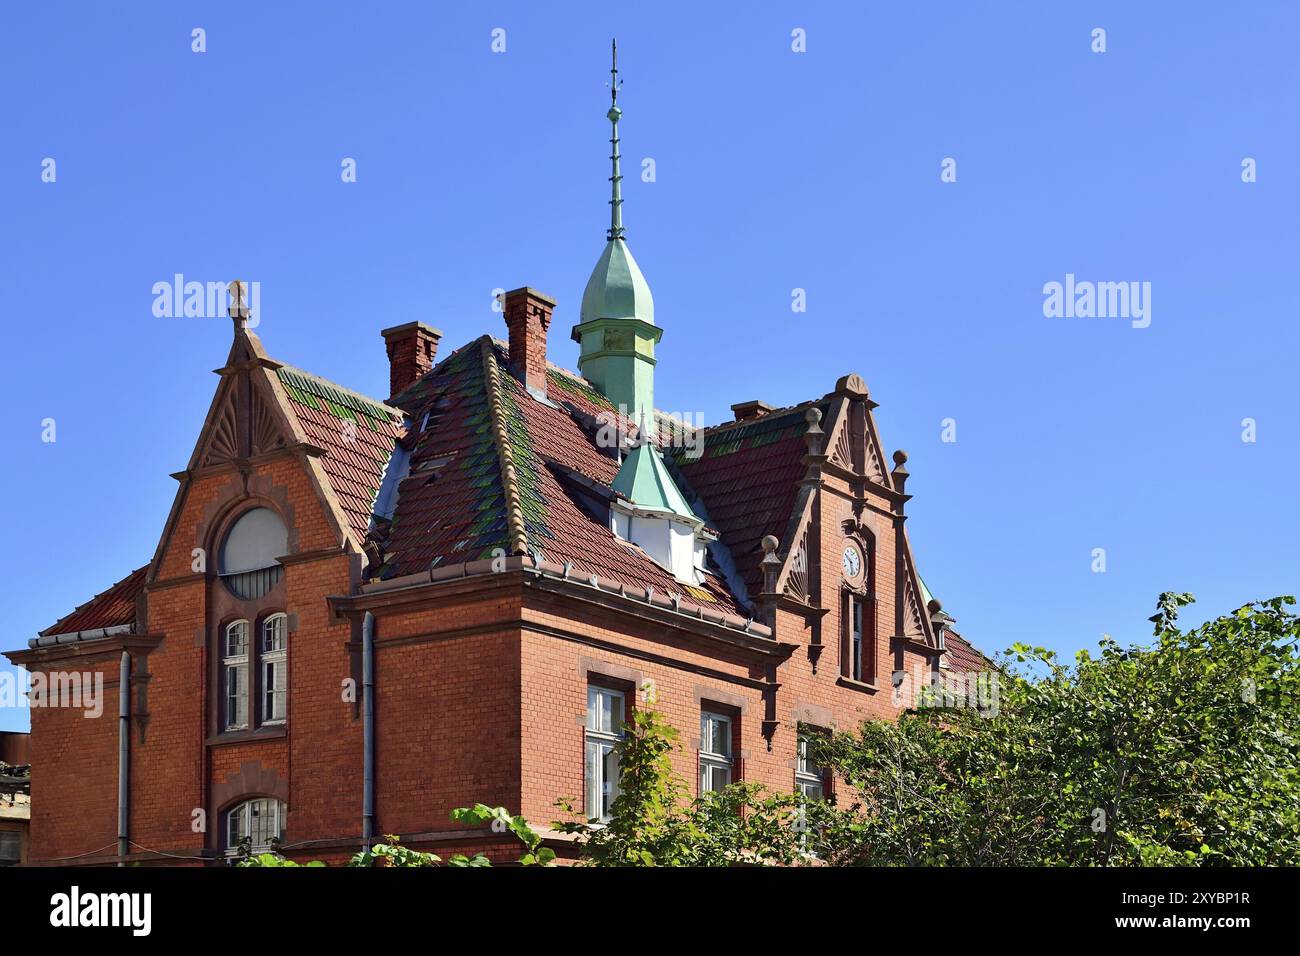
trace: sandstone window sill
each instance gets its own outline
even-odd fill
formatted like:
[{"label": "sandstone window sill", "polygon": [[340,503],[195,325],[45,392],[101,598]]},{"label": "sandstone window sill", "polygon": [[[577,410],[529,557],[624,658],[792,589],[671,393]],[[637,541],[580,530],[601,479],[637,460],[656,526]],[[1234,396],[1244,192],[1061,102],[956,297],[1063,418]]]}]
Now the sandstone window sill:
[{"label": "sandstone window sill", "polygon": [[237,731],[218,734],[208,738],[206,742],[207,746],[219,746],[268,740],[282,739],[287,736],[287,726],[281,725],[266,726],[250,731]]},{"label": "sandstone window sill", "polygon": [[880,687],[877,683],[860,681],[841,676],[836,679],[836,685],[861,692],[873,694],[880,692]]}]

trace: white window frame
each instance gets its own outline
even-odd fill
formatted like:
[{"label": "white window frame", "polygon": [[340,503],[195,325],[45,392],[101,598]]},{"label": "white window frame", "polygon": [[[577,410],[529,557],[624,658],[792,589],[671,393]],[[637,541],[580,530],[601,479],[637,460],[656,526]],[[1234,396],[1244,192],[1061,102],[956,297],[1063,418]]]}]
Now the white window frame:
[{"label": "white window frame", "polygon": [[241,802],[226,811],[224,824],[225,856],[232,857],[239,855],[240,843],[245,836],[251,836],[253,814],[256,809],[259,819],[270,819],[270,826],[259,827],[265,833],[269,830],[270,836],[263,842],[250,843],[251,853],[263,853],[271,850],[273,840],[283,839],[285,819],[287,809],[283,801],[270,797],[258,797]]},{"label": "white window frame", "polygon": [[261,706],[261,720],[264,725],[276,725],[285,723],[287,711],[288,677],[287,662],[288,620],[286,613],[281,612],[270,615],[264,619],[261,630],[262,634],[259,650],[259,660],[262,683],[260,688]]},{"label": "white window frame", "polygon": [[810,762],[808,755],[808,745],[813,736],[811,732],[799,732],[797,743],[797,755],[795,777],[796,789],[806,799],[825,800],[825,780],[823,772]]},{"label": "white window frame", "polygon": [[[709,711],[701,711],[701,724],[699,762],[700,795],[722,789],[714,784],[716,774],[725,774],[724,787],[733,782],[733,770],[734,764],[732,752],[733,717]],[[716,752],[709,749],[715,737],[719,737],[724,742],[725,752]],[[716,732],[717,726],[722,728],[721,734]]]},{"label": "white window frame", "polygon": [[[247,729],[249,725],[249,688],[250,626],[249,621],[241,619],[228,623],[222,631],[221,659],[222,665],[222,726],[225,731]],[[243,632],[242,653],[232,653],[231,636],[237,627]],[[238,719],[242,701],[242,722]],[[232,692],[232,677],[235,687]]]},{"label": "white window frame", "polygon": [[[621,691],[589,683],[584,745],[585,772],[584,789],[584,810],[588,821],[605,824],[610,818],[608,810],[619,794],[617,748],[624,739],[622,724],[627,720],[626,694]],[[617,701],[619,719],[605,726],[602,717],[606,709],[602,704],[604,700]],[[607,778],[607,758],[613,756],[615,771],[613,780]],[[598,798],[602,806],[595,805]]]}]

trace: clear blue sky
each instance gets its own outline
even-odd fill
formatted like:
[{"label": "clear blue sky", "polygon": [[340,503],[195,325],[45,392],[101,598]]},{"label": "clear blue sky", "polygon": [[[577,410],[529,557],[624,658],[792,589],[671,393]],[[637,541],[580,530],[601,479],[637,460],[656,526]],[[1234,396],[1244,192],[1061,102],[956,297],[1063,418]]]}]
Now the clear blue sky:
[{"label": "clear blue sky", "polygon": [[[888,4],[693,4],[137,3],[127,5],[49,2],[0,8],[5,127],[0,147],[0,241],[8,359],[2,385],[6,544],[0,562],[8,650],[150,557],[213,391],[232,334],[228,319],[154,318],[151,286],[178,273],[203,281],[244,277],[262,282],[260,334],[272,355],[378,397],[387,393],[381,327],[417,319],[444,329],[446,348],[503,327],[490,290],[530,284],[559,298],[551,357],[573,368],[577,350],[566,334],[606,228],[608,38],[620,38],[628,238],[651,285],[664,334],[657,373],[658,405],[723,420],[736,400],[791,403],[829,391],[850,370],[868,381],[886,448],[910,451],[911,535],[921,573],[973,640],[990,651],[1022,639],[1070,653],[1108,634],[1140,641],[1159,590],[1193,590],[1201,617],[1298,587],[1300,425],[1296,413],[1300,13],[1295,4],[970,3]],[[1065,277],[1152,283],[1152,323],[1043,317],[1043,284]],[[0,711],[0,728],[25,728],[27,713]],[[1107,53],[1090,52],[1092,28],[1107,29]],[[1242,158],[1257,159],[1258,183],[1241,182]],[[957,183],[939,181],[944,157],[957,159]],[[191,53],[192,28],[207,30],[207,53]],[[341,183],[342,158],[356,159],[358,182]],[[793,288],[807,289],[807,313],[790,311]],[[637,177],[642,157],[656,160],[657,182]],[[1092,549],[1106,548],[1107,573],[1092,574]],[[1258,442],[1241,442],[1244,417],[1257,420]],[[806,29],[807,53],[791,52],[792,29]],[[57,182],[41,182],[43,158],[57,160]],[[957,442],[941,442],[942,419],[956,419]],[[41,442],[41,421],[57,420],[57,442]],[[490,51],[495,27],[506,29],[506,53]]]}]

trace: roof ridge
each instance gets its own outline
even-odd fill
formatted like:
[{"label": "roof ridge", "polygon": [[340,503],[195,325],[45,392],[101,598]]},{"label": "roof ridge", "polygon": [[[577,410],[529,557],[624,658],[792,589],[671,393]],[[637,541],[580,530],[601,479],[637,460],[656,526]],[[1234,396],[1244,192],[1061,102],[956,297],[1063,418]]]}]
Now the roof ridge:
[{"label": "roof ridge", "polygon": [[777,419],[818,405],[826,400],[824,396],[819,398],[807,400],[797,404],[774,409],[758,417],[703,426],[702,430],[709,437],[728,430],[733,430],[746,426],[750,426],[762,423],[769,419]]},{"label": "roof ridge", "polygon": [[343,393],[345,397],[351,397],[363,402],[381,412],[388,417],[395,420],[400,420],[402,414],[400,410],[326,378],[296,366],[282,362],[276,372],[285,371],[303,376],[309,380],[336,390]]},{"label": "roof ridge", "polygon": [[493,438],[496,444],[506,502],[507,524],[511,554],[528,554],[528,542],[516,472],[504,415],[501,378],[495,349],[490,336],[485,335],[479,339],[488,393],[488,402]]}]

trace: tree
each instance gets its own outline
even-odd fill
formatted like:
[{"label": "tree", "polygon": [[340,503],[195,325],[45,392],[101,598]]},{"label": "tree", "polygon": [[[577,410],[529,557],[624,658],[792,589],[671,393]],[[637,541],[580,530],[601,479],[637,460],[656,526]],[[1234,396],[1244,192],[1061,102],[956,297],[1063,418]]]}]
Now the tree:
[{"label": "tree", "polygon": [[557,829],[576,836],[580,863],[593,866],[715,866],[750,864],[790,864],[811,859],[831,808],[795,795],[771,794],[758,784],[738,783],[690,801],[684,784],[671,768],[671,755],[677,748],[678,733],[657,710],[652,690],[647,692],[646,703],[623,728],[623,739],[618,747],[620,792],[611,805],[608,823],[592,823],[569,801],[560,801],[561,808],[579,819],[555,823]]},{"label": "tree", "polygon": [[841,734],[818,749],[817,758],[834,766],[857,794],[851,822],[829,840],[828,862],[887,865],[1295,865],[1300,862],[1300,628],[1290,596],[1255,602],[1185,633],[1176,626],[1178,610],[1193,601],[1191,595],[1166,593],[1159,598],[1152,646],[1125,648],[1106,638],[1095,655],[1082,651],[1068,667],[1043,648],[1016,645],[1000,674],[997,711],[919,709],[892,723],[866,723],[855,734]]}]

